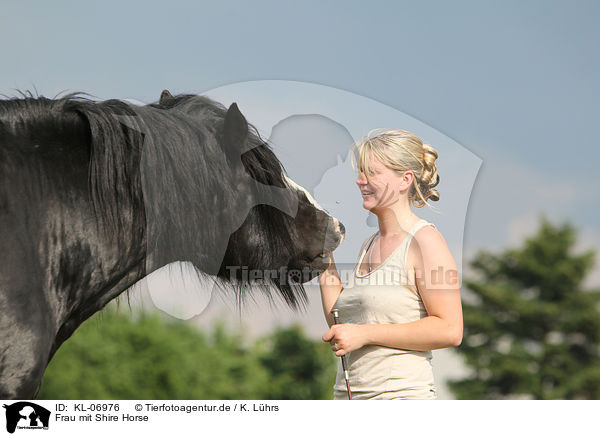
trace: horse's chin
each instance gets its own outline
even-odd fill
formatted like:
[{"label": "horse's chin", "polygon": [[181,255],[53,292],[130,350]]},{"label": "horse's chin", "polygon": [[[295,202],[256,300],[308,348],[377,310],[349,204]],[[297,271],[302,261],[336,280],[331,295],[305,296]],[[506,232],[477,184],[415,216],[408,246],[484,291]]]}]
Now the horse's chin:
[{"label": "horse's chin", "polygon": [[296,262],[292,265],[288,266],[288,271],[301,272],[302,274],[302,284],[310,281],[324,272],[328,268],[330,263],[328,255],[323,257],[319,256],[313,259],[307,259]]},{"label": "horse's chin", "polygon": [[327,259],[323,260],[324,259],[320,259],[315,261],[314,261],[309,268],[312,273],[311,280],[315,277],[316,277],[322,274],[329,266],[329,262]]}]

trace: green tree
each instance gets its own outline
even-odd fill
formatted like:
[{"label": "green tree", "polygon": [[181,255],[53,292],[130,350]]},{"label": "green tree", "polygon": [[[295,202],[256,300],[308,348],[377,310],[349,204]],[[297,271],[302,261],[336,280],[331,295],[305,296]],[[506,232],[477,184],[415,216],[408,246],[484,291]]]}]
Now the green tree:
[{"label": "green tree", "polygon": [[168,320],[156,314],[120,312],[112,304],[86,321],[58,351],[46,370],[38,398],[43,399],[260,399],[317,399],[331,397],[335,374],[335,358],[324,342],[308,340],[297,325],[287,329],[279,329],[271,335],[263,337],[247,348],[243,346],[244,340],[241,334],[228,332],[222,322],[217,322],[209,334],[179,320]]},{"label": "green tree", "polygon": [[575,229],[567,223],[554,227],[543,214],[540,229],[534,236],[526,239],[522,248],[507,250],[497,256],[481,250],[470,264],[480,276],[463,280],[463,284],[474,298],[473,303],[463,300],[464,327],[463,343],[456,350],[462,354],[467,365],[473,369],[473,375],[460,380],[449,381],[449,386],[458,399],[501,399],[523,394],[534,399],[600,399],[600,289],[584,290],[582,284],[586,276],[593,268],[596,254],[593,250],[577,255],[572,253],[576,235]]},{"label": "green tree", "polygon": [[59,350],[47,368],[38,398],[43,399],[252,399],[260,397],[264,385],[268,383],[268,374],[253,355],[241,346],[240,336],[229,334],[221,323],[215,326],[211,335],[207,335],[197,328],[180,321],[166,321],[157,314],[149,315],[145,313],[120,313],[110,307],[85,322]]},{"label": "green tree", "polygon": [[338,359],[332,351],[329,345],[321,341],[317,342],[308,339],[299,325],[294,325],[285,329],[279,328],[270,336],[256,342],[257,353],[262,364],[269,373],[270,379],[265,392],[265,399],[286,399],[295,400],[310,399],[314,400],[323,399],[332,399]]}]

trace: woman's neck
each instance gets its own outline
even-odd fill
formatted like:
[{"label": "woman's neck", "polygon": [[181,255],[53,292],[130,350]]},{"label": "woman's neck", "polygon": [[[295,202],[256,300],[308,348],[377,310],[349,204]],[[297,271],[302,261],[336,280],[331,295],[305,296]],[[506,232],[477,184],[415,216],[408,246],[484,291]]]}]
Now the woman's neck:
[{"label": "woman's neck", "polygon": [[408,231],[419,218],[408,208],[389,208],[377,213],[380,236],[384,238],[387,236],[394,234],[402,230]]}]

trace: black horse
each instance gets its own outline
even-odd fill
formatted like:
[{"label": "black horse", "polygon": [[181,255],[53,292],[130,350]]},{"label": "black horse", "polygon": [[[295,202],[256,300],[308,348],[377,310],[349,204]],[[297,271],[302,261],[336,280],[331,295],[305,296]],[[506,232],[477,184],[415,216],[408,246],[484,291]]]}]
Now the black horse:
[{"label": "black horse", "polygon": [[344,226],[322,209],[307,191],[290,180],[271,149],[233,103],[228,109],[206,97],[188,94],[172,96],[166,89],[158,102],[141,107],[117,99],[96,102],[76,92],[55,100],[26,94],[0,101],[0,334],[0,398],[35,398],[45,369],[57,349],[87,319],[150,272],[176,261],[191,261],[198,274],[213,278],[220,291],[232,291],[238,304],[256,290],[282,297],[288,305],[296,310],[308,301],[302,285],[326,269],[326,254],[338,247],[344,236]]}]

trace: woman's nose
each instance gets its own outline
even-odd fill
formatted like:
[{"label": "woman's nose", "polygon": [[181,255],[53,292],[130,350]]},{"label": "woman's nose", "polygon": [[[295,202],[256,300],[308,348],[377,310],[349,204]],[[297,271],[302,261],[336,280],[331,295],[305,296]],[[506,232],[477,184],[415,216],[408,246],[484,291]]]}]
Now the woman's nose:
[{"label": "woman's nose", "polygon": [[364,173],[360,172],[356,181],[357,184],[363,184],[367,183],[367,181]]}]

